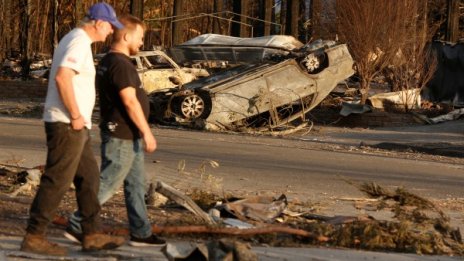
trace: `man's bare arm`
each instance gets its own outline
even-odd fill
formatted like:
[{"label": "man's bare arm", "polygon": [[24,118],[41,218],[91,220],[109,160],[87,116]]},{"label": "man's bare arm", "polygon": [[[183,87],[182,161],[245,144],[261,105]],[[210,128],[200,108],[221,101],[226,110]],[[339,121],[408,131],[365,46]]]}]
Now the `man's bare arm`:
[{"label": "man's bare arm", "polygon": [[157,145],[156,140],[153,135],[147,121],[145,117],[141,106],[136,96],[136,89],[132,87],[126,87],[119,92],[120,96],[128,114],[131,119],[137,127],[141,133],[143,139],[145,143],[145,148],[146,152],[152,152],[156,149]]},{"label": "man's bare arm", "polygon": [[75,130],[79,130],[83,128],[85,124],[84,118],[82,116],[80,112],[76,101],[73,87],[72,82],[72,78],[76,75],[75,71],[69,68],[63,67],[59,67],[57,73],[55,77],[56,85],[62,101],[69,113],[71,118],[71,125]]}]

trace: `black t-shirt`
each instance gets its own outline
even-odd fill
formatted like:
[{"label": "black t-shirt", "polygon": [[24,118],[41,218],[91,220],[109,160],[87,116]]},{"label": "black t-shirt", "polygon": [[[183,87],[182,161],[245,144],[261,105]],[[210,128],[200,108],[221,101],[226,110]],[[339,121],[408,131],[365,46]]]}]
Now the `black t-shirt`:
[{"label": "black t-shirt", "polygon": [[137,139],[141,137],[139,130],[129,117],[121,98],[119,92],[125,88],[135,88],[136,92],[136,96],[141,105],[145,118],[148,119],[149,109],[149,101],[135,67],[128,56],[120,53],[108,53],[100,62],[97,68],[96,77],[96,86],[99,92],[100,110],[100,127],[102,131],[108,132],[114,137],[122,139]]}]

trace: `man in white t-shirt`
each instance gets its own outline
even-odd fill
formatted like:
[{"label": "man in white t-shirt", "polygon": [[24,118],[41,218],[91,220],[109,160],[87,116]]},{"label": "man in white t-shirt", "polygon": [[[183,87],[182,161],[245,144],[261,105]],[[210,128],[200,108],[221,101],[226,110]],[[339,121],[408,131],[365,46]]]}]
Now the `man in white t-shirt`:
[{"label": "man in white t-shirt", "polygon": [[123,28],[122,24],[117,20],[114,10],[110,5],[101,2],[92,6],[79,26],[63,37],[54,53],[43,117],[45,124],[48,151],[45,171],[41,179],[41,183],[32,204],[26,233],[20,250],[34,253],[63,256],[67,254],[67,249],[48,241],[45,235],[48,224],[52,221],[60,202],[72,183],[74,183],[76,190],[77,205],[83,218],[81,223],[84,235],[82,249],[87,251],[116,248],[124,243],[124,238],[106,235],[99,232],[100,228],[99,220],[100,206],[97,196],[99,188],[99,169],[92,150],[89,132],[91,125],[91,117],[95,101],[95,70],[91,47],[91,43],[104,41],[113,31],[113,26],[117,28]]}]

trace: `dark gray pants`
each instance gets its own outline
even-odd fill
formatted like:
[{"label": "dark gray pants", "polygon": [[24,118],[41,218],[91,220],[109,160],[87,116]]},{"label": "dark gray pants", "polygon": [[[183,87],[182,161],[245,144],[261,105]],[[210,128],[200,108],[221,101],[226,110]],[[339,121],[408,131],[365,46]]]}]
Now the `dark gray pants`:
[{"label": "dark gray pants", "polygon": [[99,188],[99,169],[92,150],[89,130],[85,128],[79,131],[73,130],[69,124],[61,123],[51,123],[45,122],[45,128],[48,151],[45,172],[42,176],[40,185],[31,207],[30,214],[30,218],[28,223],[27,232],[33,234],[45,234],[48,224],[52,221],[61,200],[70,187],[71,183],[75,184],[78,208],[83,218],[81,223],[84,234],[90,234],[96,232],[99,227],[99,217],[100,207],[97,196]]}]

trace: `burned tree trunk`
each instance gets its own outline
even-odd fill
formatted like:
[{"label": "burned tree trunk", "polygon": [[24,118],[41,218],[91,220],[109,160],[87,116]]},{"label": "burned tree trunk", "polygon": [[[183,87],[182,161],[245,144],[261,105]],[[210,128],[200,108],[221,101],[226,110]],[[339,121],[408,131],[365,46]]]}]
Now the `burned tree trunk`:
[{"label": "burned tree trunk", "polygon": [[232,36],[243,37],[249,37],[252,35],[250,27],[247,23],[247,17],[249,13],[250,7],[251,2],[247,0],[234,0],[233,3],[233,14],[234,12],[233,22],[231,26],[231,34]]},{"label": "burned tree trunk", "polygon": [[183,22],[181,21],[176,21],[178,22],[174,21],[177,20],[179,16],[183,14],[184,4],[184,0],[174,0],[173,12],[174,20],[172,26],[172,45],[174,45],[179,44],[183,42]]},{"label": "burned tree trunk", "polygon": [[[213,9],[217,16],[222,17],[221,11],[222,12],[223,10],[223,1],[221,0],[214,0],[214,5]],[[214,18],[213,25],[213,33],[220,34],[222,34],[222,30],[221,23],[220,19],[216,18]]]},{"label": "burned tree trunk", "polygon": [[280,11],[276,16],[278,15],[279,19],[279,23],[282,25],[278,33],[281,34],[285,34],[286,30],[287,32],[287,26],[288,28],[289,24],[287,24],[287,1],[289,0],[283,0],[281,1],[280,2]]},{"label": "burned tree trunk", "polygon": [[143,0],[131,0],[130,3],[130,10],[131,14],[137,17],[142,20],[143,20],[143,8],[144,10]]},{"label": "burned tree trunk", "polygon": [[5,20],[6,6],[5,0],[0,0],[0,4],[3,8],[4,9],[0,10],[0,50],[3,50],[1,51],[0,52],[0,62],[4,61],[2,60],[6,57],[5,48],[6,50],[5,45],[6,32],[5,24],[7,24]]},{"label": "burned tree trunk", "polygon": [[240,36],[240,28],[241,30],[240,23],[240,16],[236,15],[241,13],[242,0],[234,0],[233,3],[233,11],[234,15],[233,22],[231,26],[231,35],[234,36]]},{"label": "burned tree trunk", "polygon": [[240,22],[241,22],[240,27],[240,37],[249,37],[254,33],[250,32],[250,28],[251,27],[247,26],[247,17],[250,12],[249,7],[250,1],[246,0],[241,0],[241,8],[240,15],[241,13]]},{"label": "burned tree trunk", "polygon": [[458,0],[448,0],[447,3],[447,22],[446,37],[446,41],[452,42],[456,42],[458,40],[459,34],[459,20],[460,16],[459,7],[460,1]]},{"label": "burned tree trunk", "polygon": [[308,20],[310,11],[308,5],[307,7],[307,3],[305,0],[301,0],[303,1],[300,1],[300,16],[298,20],[298,28],[299,40],[305,43],[308,42],[308,41],[311,36],[309,32],[306,27],[307,23],[307,18]]},{"label": "burned tree trunk", "polygon": [[298,38],[298,23],[300,14],[299,11],[299,0],[287,0],[286,17],[286,28],[285,32],[287,35],[291,35],[297,38]]},{"label": "burned tree trunk", "polygon": [[[46,53],[47,51],[51,51],[48,44],[48,40],[47,40],[50,35],[49,31],[50,29],[50,22],[49,20],[51,8],[51,2],[53,1],[47,0],[45,2],[45,9],[43,10],[43,14],[37,25],[37,31],[39,34],[39,42],[37,46],[38,46],[38,52]],[[39,28],[42,26],[42,29]]]},{"label": "burned tree trunk", "polygon": [[76,0],[74,6],[73,11],[73,16],[74,26],[72,27],[76,27],[79,23],[79,22],[83,15],[82,15],[84,11],[82,10],[83,2],[82,0]]},{"label": "burned tree trunk", "polygon": [[59,4],[58,0],[53,0],[52,9],[52,30],[50,31],[51,33],[51,44],[53,47],[52,52],[50,53],[54,53],[54,50],[57,48],[59,40],[58,37],[58,12]]},{"label": "burned tree trunk", "polygon": [[22,15],[21,14],[22,20],[21,19],[20,48],[21,58],[22,74],[23,78],[28,78],[30,66],[31,54],[29,38],[29,23],[30,19],[31,7],[29,0],[20,0],[20,8]]},{"label": "burned tree trunk", "polygon": [[270,35],[271,31],[271,25],[272,24],[268,23],[273,21],[272,17],[273,9],[273,0],[264,0],[264,19],[266,22],[264,25],[264,35],[266,36]]},{"label": "burned tree trunk", "polygon": [[313,23],[314,19],[314,1],[310,1],[308,8],[308,20],[309,22],[305,28],[307,32],[307,34],[311,37],[313,36],[314,32],[314,27]]}]

